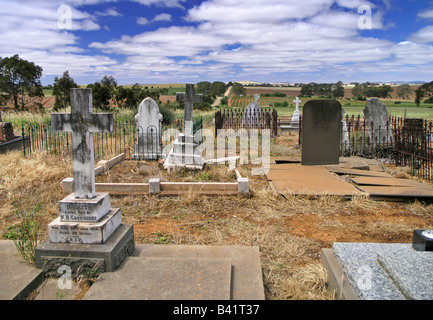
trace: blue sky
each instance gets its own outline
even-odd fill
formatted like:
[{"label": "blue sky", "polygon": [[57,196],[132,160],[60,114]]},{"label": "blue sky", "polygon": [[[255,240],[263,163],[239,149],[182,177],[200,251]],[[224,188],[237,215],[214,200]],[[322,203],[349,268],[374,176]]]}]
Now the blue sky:
[{"label": "blue sky", "polygon": [[43,68],[43,84],[52,83],[55,76],[61,76],[66,69],[78,84],[88,84],[99,80],[105,75],[112,75],[121,84],[180,83],[206,81],[308,82],[350,82],[433,81],[433,0],[379,0],[375,1],[353,0],[247,0],[243,1],[225,0],[188,1],[184,0],[0,0],[0,57],[7,57],[18,53],[21,58],[34,62]]}]

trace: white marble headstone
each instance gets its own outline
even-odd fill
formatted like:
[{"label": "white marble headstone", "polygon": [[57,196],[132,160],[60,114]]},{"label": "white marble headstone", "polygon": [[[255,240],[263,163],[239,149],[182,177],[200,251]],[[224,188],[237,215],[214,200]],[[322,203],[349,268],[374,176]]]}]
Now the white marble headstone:
[{"label": "white marble headstone", "polygon": [[136,122],[140,132],[146,133],[149,127],[150,126],[154,126],[159,132],[159,125],[162,120],[162,114],[160,113],[158,104],[151,98],[147,97],[140,103],[138,113],[135,117]]}]

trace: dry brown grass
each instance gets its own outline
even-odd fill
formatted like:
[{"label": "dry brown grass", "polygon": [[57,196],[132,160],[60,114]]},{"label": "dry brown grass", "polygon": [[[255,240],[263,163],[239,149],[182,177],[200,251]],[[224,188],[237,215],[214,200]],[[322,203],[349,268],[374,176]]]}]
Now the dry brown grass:
[{"label": "dry brown grass", "polygon": [[[364,196],[358,196],[348,200],[338,197],[297,197],[289,194],[281,195],[273,192],[265,176],[252,176],[248,166],[243,166],[238,169],[242,176],[250,177],[251,196],[205,196],[192,192],[179,196],[111,196],[111,206],[121,208],[123,223],[133,223],[136,243],[157,243],[165,245],[195,244],[208,245],[234,245],[259,246],[266,299],[278,300],[287,299],[334,299],[333,293],[326,289],[326,272],[320,262],[321,248],[331,248],[334,241],[347,242],[410,242],[414,228],[433,228],[433,206],[421,202],[407,203],[375,202]],[[65,159],[40,153],[25,159],[19,151],[0,156],[0,237],[6,233],[9,226],[19,222],[15,213],[17,209],[31,210],[37,207],[46,224],[58,216],[58,203],[65,195],[61,189],[60,182],[72,173],[71,159]],[[124,182],[143,182],[154,176],[162,176],[168,181],[196,181],[206,179],[234,181],[233,172],[229,172],[225,166],[210,166],[202,172],[197,172],[192,175],[188,172],[167,173],[159,170],[157,163],[124,161],[96,179],[97,181]],[[291,148],[291,135],[279,138],[278,143],[288,142],[286,148]],[[290,150],[286,152],[296,154],[297,150]]]},{"label": "dry brown grass", "polygon": [[19,221],[16,214],[17,211],[26,212],[34,211],[36,207],[38,212],[43,213],[42,217],[44,222],[48,222],[58,215],[58,201],[64,197],[60,187],[60,183],[63,178],[70,175],[72,164],[70,159],[63,159],[43,153],[37,153],[27,159],[23,157],[22,152],[18,151],[0,155],[0,228],[2,229]]}]

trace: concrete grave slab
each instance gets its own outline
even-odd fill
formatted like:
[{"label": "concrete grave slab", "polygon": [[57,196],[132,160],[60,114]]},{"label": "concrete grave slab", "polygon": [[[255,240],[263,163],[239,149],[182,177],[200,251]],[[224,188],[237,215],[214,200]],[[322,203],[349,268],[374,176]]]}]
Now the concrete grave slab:
[{"label": "concrete grave slab", "polygon": [[199,259],[144,257],[128,257],[124,265],[115,272],[101,274],[85,296],[83,300],[230,300],[231,266],[230,259]]},{"label": "concrete grave slab", "polygon": [[338,195],[345,196],[362,195],[362,192],[349,183],[341,180],[336,176],[329,172],[326,166],[303,166],[298,163],[289,163],[287,164],[270,165],[270,170],[267,176],[268,180],[271,180],[272,184],[278,192],[289,192],[296,195]]},{"label": "concrete grave slab", "polygon": [[34,266],[24,261],[24,260],[19,254],[12,240],[0,240],[0,300],[19,300],[26,299],[30,293],[38,287],[43,280],[43,272]]},{"label": "concrete grave slab", "polygon": [[[133,257],[129,257],[121,267],[113,273],[101,275],[86,295],[84,299],[184,299],[189,300],[198,298],[203,299],[211,298],[217,300],[231,299],[236,300],[264,300],[264,291],[259,251],[257,247],[228,246],[150,245],[137,245]],[[137,282],[138,277],[142,284],[131,284],[132,287],[118,291],[118,280],[121,276],[122,281],[130,278],[132,282]],[[192,290],[203,281],[209,281],[202,285],[200,290]],[[162,284],[155,289],[156,282]],[[150,271],[145,273],[145,268]],[[201,269],[196,268],[201,265]],[[186,281],[186,286],[182,285]]]}]

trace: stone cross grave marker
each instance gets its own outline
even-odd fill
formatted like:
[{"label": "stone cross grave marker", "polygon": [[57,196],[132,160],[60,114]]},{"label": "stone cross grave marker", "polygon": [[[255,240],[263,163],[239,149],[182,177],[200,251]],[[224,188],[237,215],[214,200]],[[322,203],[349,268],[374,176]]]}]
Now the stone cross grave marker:
[{"label": "stone cross grave marker", "polygon": [[199,94],[195,94],[194,88],[194,84],[186,84],[186,93],[176,93],[176,100],[180,101],[185,102],[184,115],[184,132],[185,136],[193,136],[193,103],[196,102],[198,103],[203,101],[203,95]]},{"label": "stone cross grave marker", "polygon": [[102,271],[114,271],[126,257],[134,251],[133,225],[122,224],[121,212],[119,208],[111,208],[109,194],[107,193],[95,192],[94,155],[93,133],[98,132],[111,132],[113,128],[113,114],[101,113],[94,114],[92,108],[92,89],[71,89],[71,114],[52,114],[52,131],[57,132],[71,132],[73,152],[73,186],[74,192],[59,202],[59,217],[48,225],[49,238],[35,249],[36,266],[48,273],[56,272],[57,268],[62,265],[67,265],[77,272],[86,268],[96,268]]},{"label": "stone cross grave marker", "polygon": [[2,110],[5,110],[3,109],[5,108],[0,106],[0,122],[2,122]]},{"label": "stone cross grave marker", "polygon": [[93,133],[98,132],[111,132],[113,129],[113,114],[103,113],[93,114],[91,89],[71,89],[71,114],[52,114],[52,132],[72,132],[73,164],[73,188],[75,198],[84,199],[91,199],[96,196],[95,189],[94,160],[94,146]]},{"label": "stone cross grave marker", "polygon": [[302,101],[298,98],[300,97],[296,97],[296,100],[292,101],[296,104],[296,108],[292,117],[292,122],[299,123],[300,113],[299,109],[299,105]]},{"label": "stone cross grave marker", "polygon": [[302,136],[302,165],[322,165],[339,164],[340,146],[341,124],[342,111],[341,104],[336,100],[310,100],[305,105],[303,109]]}]

